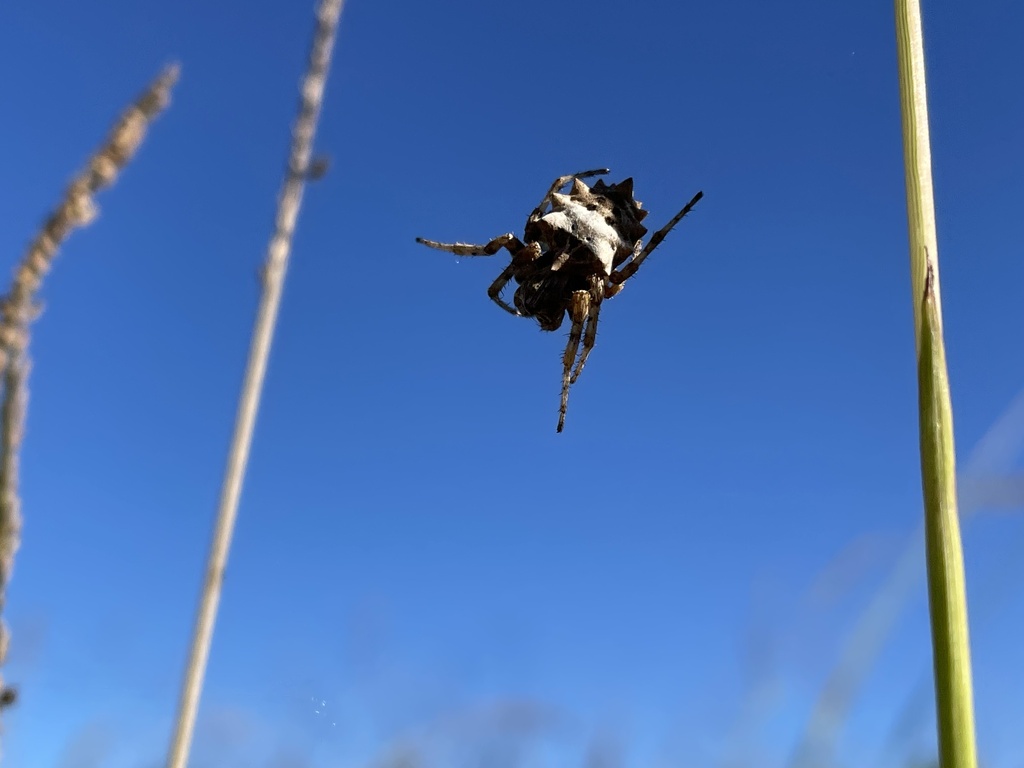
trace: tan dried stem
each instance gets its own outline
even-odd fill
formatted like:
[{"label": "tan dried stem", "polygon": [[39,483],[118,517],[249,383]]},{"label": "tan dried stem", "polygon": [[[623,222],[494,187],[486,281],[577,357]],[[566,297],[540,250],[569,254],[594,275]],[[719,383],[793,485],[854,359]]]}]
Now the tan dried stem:
[{"label": "tan dried stem", "polygon": [[[60,247],[74,229],[88,225],[98,215],[94,195],[115,181],[119,173],[137,152],[150,123],[169,103],[170,91],[178,77],[179,68],[173,65],[166,68],[142,95],[125,111],[105,142],[91,158],[87,167],[70,184],[61,203],[45,222],[16,269],[11,290],[0,302],[0,368],[2,372],[3,392],[0,407],[0,613],[4,608],[6,588],[12,572],[14,557],[20,545],[21,517],[19,490],[19,452],[24,426],[27,397],[29,326],[39,313],[35,297]],[[9,640],[6,627],[0,620],[0,666],[4,663]],[[14,700],[13,691],[4,687],[0,676],[0,708]]]},{"label": "tan dried stem", "polygon": [[311,165],[312,149],[343,0],[321,0],[316,13],[317,22],[307,72],[301,86],[299,113],[294,126],[288,167],[279,198],[275,227],[261,272],[262,292],[250,344],[250,349],[222,486],[205,576],[198,607],[190,650],[182,686],[175,725],[168,752],[167,768],[185,768],[189,755],[224,577],[271,344],[279,308],[292,241],[306,180],[323,172],[319,164]]}]

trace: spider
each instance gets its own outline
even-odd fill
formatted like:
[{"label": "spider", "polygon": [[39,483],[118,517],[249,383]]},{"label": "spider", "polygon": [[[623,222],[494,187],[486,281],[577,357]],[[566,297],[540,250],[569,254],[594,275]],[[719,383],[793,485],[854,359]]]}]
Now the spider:
[{"label": "spider", "polygon": [[[562,387],[557,432],[563,432],[570,386],[576,382],[595,344],[602,300],[616,295],[668,233],[704,196],[699,191],[645,246],[642,242],[648,230],[640,223],[648,213],[633,196],[633,178],[608,186],[600,179],[590,188],[581,180],[608,173],[608,169],[596,169],[559,177],[527,219],[524,234],[525,243],[512,233],[501,235],[484,244],[446,243],[417,238],[422,245],[464,256],[490,256],[505,248],[513,258],[487,291],[490,298],[508,313],[522,317],[535,317],[543,331],[558,330],[567,312],[572,323],[563,358]],[[517,284],[511,307],[501,296],[505,287],[513,278]],[[571,181],[573,186],[567,195],[559,191]]]}]

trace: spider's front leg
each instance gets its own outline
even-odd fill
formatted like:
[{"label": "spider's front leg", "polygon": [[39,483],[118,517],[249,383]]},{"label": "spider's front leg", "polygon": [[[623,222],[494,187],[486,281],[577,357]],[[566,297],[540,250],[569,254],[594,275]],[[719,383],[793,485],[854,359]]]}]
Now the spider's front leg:
[{"label": "spider's front leg", "polygon": [[570,384],[574,384],[580,375],[592,349],[596,343],[597,328],[602,299],[607,296],[604,279],[599,275],[593,275],[590,279],[589,304],[587,314],[586,330],[583,340],[583,348],[570,379]]},{"label": "spider's front leg", "polygon": [[415,241],[434,249],[453,253],[462,256],[489,256],[494,255],[504,246],[513,256],[524,247],[521,241],[512,233],[507,233],[493,239],[486,244],[450,243],[443,243],[418,237]]},{"label": "spider's front leg", "polygon": [[520,314],[516,308],[510,305],[502,299],[501,295],[508,282],[514,277],[515,269],[515,262],[509,264],[487,290],[489,298],[505,311],[518,317]]},{"label": "spider's front leg", "polygon": [[501,298],[501,294],[509,281],[518,274],[520,270],[541,256],[541,250],[538,243],[530,243],[529,245],[523,246],[517,251],[513,252],[513,257],[511,262],[488,289],[488,296],[503,309],[519,317],[525,316],[518,309],[510,305]]},{"label": "spider's front leg", "polygon": [[591,293],[586,290],[575,290],[571,296],[568,309],[572,324],[567,345],[563,357],[563,367],[562,388],[557,433],[563,431],[570,385],[571,381],[571,372],[575,361],[581,338],[584,323],[589,314],[591,302]]},{"label": "spider's front leg", "polygon": [[452,243],[448,244],[417,237],[416,241],[429,247],[463,256],[493,256],[502,248],[506,248],[514,259],[488,289],[488,296],[503,309],[513,315],[520,316],[519,312],[500,297],[505,285],[514,277],[516,266],[523,260],[525,251],[533,258],[539,255],[539,247],[526,247],[513,233],[507,233],[483,244]]}]

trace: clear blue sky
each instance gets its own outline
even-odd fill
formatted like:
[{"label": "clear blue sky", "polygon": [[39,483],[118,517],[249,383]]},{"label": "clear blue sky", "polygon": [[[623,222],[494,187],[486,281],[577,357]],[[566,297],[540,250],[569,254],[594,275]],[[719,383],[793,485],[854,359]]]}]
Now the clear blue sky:
[{"label": "clear blue sky", "polygon": [[[543,2],[348,0],[316,145],[334,160],[328,177],[309,188],[299,225],[209,671],[194,766],[362,766],[404,743],[455,767],[487,753],[497,765],[576,765],[594,744],[619,744],[627,766],[720,765],[727,756],[757,755],[757,766],[784,765],[847,629],[920,518],[912,322],[893,21],[890,3]],[[30,414],[23,460],[25,531],[6,614],[14,629],[9,676],[24,695],[4,724],[5,766],[157,767],[165,752],[257,298],[256,274],[270,231],[312,25],[312,2],[109,1],[4,3],[0,16],[0,250],[6,275],[43,217],[127,102],[171,59],[184,68],[173,102],[116,188],[100,197],[101,219],[67,243],[43,292],[47,310],[34,329]],[[964,457],[1024,385],[1024,238],[1019,224],[1024,194],[1023,6],[1004,0],[975,6],[929,1],[925,14],[944,304],[959,448]],[[600,165],[631,177],[656,229],[699,189],[706,197],[603,312],[599,343],[571,397],[566,432],[555,434],[563,335],[501,313],[485,295],[504,258],[465,260],[417,246],[414,237],[478,241],[518,229],[555,175]],[[975,630],[979,734],[991,766],[1019,767],[1020,646],[1022,602],[1012,589]],[[904,700],[930,663],[922,586],[859,698],[840,751],[847,766],[873,759]],[[966,531],[971,588],[997,577],[1023,536],[1016,518],[988,516]],[[756,728],[736,723],[766,674],[779,682],[768,718]],[[925,706],[912,743],[925,750],[930,713]]]}]

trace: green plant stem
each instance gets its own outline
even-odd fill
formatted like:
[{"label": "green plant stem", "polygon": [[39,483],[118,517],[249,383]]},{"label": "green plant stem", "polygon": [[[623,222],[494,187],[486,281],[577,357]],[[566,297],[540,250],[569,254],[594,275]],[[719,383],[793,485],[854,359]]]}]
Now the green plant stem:
[{"label": "green plant stem", "polygon": [[976,756],[966,591],[956,492],[955,455],[951,401],[944,346],[939,281],[921,18],[919,0],[896,0],[895,4],[911,266],[914,303],[915,335],[918,357],[920,446],[925,517],[926,556],[934,665],[940,765],[944,768],[976,768]]},{"label": "green plant stem", "polygon": [[970,650],[965,581],[955,479],[955,456],[951,402],[940,318],[932,287],[933,272],[928,270],[922,302],[922,336],[919,357],[919,389],[920,437],[925,515],[926,553],[933,649],[940,763],[941,768],[976,768],[976,756]]}]

